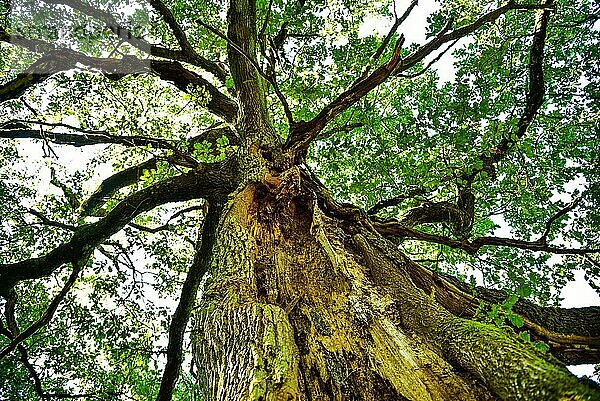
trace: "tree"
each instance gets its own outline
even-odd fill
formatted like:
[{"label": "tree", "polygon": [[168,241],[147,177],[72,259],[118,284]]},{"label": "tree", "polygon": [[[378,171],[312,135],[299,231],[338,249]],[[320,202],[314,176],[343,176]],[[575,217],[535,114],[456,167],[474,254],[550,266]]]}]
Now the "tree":
[{"label": "tree", "polygon": [[[0,91],[2,144],[0,291],[4,311],[0,328],[0,394],[7,399],[390,400],[599,400],[600,391],[593,381],[572,376],[564,364],[600,363],[600,307],[559,308],[560,289],[582,268],[594,289],[600,276],[599,200],[598,4],[585,0],[441,2],[428,20],[427,39],[418,45],[399,34],[418,6],[416,1],[391,5],[367,1],[241,0],[195,2],[150,0],[149,4],[74,0],[22,1],[3,4],[4,23],[0,31],[3,73]],[[31,144],[41,144],[45,161],[40,176],[20,164]],[[456,78],[442,83],[433,65],[454,47]],[[90,149],[91,163],[61,167],[60,157],[76,148]],[[367,19],[394,22],[386,35],[364,34]],[[512,237],[498,235],[500,221],[512,230]],[[37,179],[53,188],[42,192]],[[177,300],[174,311],[164,301]]]}]

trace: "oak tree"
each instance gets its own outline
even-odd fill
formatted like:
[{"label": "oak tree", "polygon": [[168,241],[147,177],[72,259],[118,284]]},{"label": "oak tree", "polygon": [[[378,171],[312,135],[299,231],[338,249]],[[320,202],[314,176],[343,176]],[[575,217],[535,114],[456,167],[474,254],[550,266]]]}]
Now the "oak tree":
[{"label": "oak tree", "polygon": [[[0,299],[0,399],[204,400],[600,400],[596,382],[570,374],[565,365],[600,363],[600,307],[559,308],[561,290],[579,271],[596,291],[600,284],[599,48],[599,4],[589,0],[442,0],[435,4],[358,0],[150,0],[146,2],[81,0],[15,0],[2,2],[0,114]],[[454,76],[441,78],[440,60],[454,59]],[[429,10],[423,39],[415,39],[424,7]]]}]

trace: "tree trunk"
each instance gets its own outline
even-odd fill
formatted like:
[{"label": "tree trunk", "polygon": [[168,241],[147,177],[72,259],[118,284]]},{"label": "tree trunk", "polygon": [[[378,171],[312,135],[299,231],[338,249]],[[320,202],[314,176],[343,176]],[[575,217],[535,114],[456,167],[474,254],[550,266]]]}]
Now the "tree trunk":
[{"label": "tree trunk", "polygon": [[229,198],[221,216],[209,273],[203,285],[198,317],[195,324],[194,353],[203,400],[523,400],[600,400],[597,393],[583,385],[552,357],[540,353],[514,336],[492,326],[455,316],[438,304],[434,292],[428,295],[410,280],[411,261],[386,249],[386,243],[358,218],[339,218],[331,213],[314,190],[314,185],[294,166],[280,175],[269,175],[260,182],[248,184]]}]

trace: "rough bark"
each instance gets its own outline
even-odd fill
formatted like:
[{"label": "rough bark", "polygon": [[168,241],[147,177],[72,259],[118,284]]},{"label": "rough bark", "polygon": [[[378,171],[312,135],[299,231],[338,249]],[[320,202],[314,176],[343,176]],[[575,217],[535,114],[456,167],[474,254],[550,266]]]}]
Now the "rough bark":
[{"label": "rough bark", "polygon": [[249,183],[230,198],[219,223],[211,266],[202,291],[199,313],[195,326],[194,355],[203,396],[208,400],[598,400],[599,393],[582,384],[555,359],[518,340],[515,335],[490,325],[459,317],[442,306],[435,296],[424,292],[411,279],[412,264],[408,259],[387,253],[384,239],[359,220],[341,219],[329,214],[297,168],[293,168],[278,176],[268,176],[261,182]]}]

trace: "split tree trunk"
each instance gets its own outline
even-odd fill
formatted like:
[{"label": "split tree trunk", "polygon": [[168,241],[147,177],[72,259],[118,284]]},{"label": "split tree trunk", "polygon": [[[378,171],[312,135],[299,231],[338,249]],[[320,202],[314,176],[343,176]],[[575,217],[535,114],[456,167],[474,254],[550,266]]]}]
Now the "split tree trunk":
[{"label": "split tree trunk", "polygon": [[384,241],[357,220],[337,218],[326,213],[300,172],[295,167],[278,176],[269,176],[261,182],[249,184],[229,198],[221,216],[209,276],[203,285],[199,318],[195,325],[194,353],[203,400],[449,400],[598,400],[598,394],[583,385],[552,357],[542,354],[496,327],[457,317],[446,310],[436,301],[435,292],[428,295],[414,285],[410,278],[411,261],[386,250]]}]

